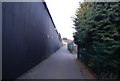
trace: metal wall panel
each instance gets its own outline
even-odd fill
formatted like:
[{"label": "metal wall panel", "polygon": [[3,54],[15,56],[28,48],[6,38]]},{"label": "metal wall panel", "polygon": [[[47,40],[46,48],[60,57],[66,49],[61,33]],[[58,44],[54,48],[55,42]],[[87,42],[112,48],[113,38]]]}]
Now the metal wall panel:
[{"label": "metal wall panel", "polygon": [[2,17],[3,24],[2,28],[3,27],[2,31],[3,37],[2,42],[3,40],[3,50],[2,48],[3,53],[2,58],[3,61],[2,66],[3,70],[2,71],[3,79],[15,79],[32,67],[35,65],[48,57],[56,51],[61,47],[61,41],[59,40],[59,36],[56,30],[55,31],[55,26],[52,20],[49,12],[44,2],[5,2],[3,3],[2,4],[2,12],[3,16]]}]

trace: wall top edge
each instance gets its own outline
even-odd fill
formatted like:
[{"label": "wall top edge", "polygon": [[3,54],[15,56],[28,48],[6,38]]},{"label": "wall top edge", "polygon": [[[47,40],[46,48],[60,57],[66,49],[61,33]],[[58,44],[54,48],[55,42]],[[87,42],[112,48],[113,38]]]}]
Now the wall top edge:
[{"label": "wall top edge", "polygon": [[46,2],[43,0],[0,0],[0,2]]}]

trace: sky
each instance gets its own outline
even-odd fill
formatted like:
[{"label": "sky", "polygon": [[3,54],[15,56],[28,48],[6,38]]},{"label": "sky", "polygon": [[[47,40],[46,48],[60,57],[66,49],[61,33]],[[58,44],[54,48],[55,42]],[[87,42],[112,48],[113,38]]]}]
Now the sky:
[{"label": "sky", "polygon": [[62,39],[63,37],[73,40],[73,33],[75,30],[71,27],[75,27],[74,26],[73,24],[74,24],[71,17],[74,17],[75,15],[75,13],[77,9],[79,6],[79,2],[83,2],[83,0],[45,0],[46,4],[47,4],[48,8],[53,20],[56,27],[58,31],[61,35]]}]

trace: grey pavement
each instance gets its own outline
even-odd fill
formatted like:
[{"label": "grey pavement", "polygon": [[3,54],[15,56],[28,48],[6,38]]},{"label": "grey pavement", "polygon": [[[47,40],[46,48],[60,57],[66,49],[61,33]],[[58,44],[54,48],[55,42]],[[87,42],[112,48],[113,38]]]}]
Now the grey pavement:
[{"label": "grey pavement", "polygon": [[62,47],[56,52],[48,58],[37,65],[33,68],[31,69],[27,72],[18,78],[19,79],[86,79],[86,78],[82,72],[79,64],[76,60],[77,56],[76,54],[72,54],[67,50],[65,46]]}]

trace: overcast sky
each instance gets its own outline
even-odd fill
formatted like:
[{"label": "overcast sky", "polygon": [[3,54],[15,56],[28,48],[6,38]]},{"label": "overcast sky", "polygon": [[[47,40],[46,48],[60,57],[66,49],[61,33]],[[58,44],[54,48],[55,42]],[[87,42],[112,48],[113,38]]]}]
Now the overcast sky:
[{"label": "overcast sky", "polygon": [[73,36],[72,38],[74,30],[72,27],[75,27],[73,26],[73,22],[71,16],[72,18],[75,14],[76,9],[79,7],[79,2],[81,2],[84,0],[45,0],[45,1],[47,5],[49,10],[54,22],[59,33],[61,34],[62,38],[65,37],[69,39],[72,39],[73,41]]}]

